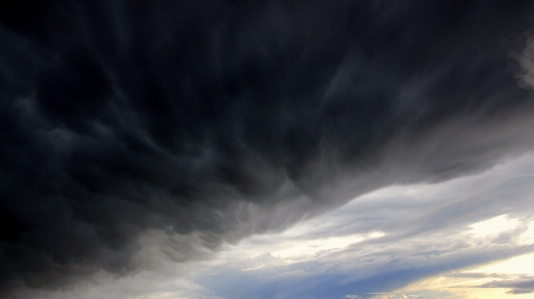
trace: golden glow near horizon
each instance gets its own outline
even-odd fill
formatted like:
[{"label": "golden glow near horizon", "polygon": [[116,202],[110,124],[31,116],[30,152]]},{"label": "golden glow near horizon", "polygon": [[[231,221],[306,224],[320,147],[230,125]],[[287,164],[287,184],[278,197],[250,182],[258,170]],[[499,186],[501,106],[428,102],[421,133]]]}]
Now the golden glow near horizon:
[{"label": "golden glow near horizon", "polygon": [[[520,280],[534,279],[534,253],[528,253],[503,260],[467,269],[460,269],[423,279],[394,292],[382,294],[377,294],[371,299],[475,299],[534,299],[534,292],[528,293],[512,293],[512,287],[498,287],[498,282]],[[508,218],[506,214],[472,224],[468,228],[468,234],[480,241],[491,242],[498,238],[499,234],[516,230],[522,227],[512,245],[529,245],[534,244],[534,220],[527,223],[518,219]],[[497,282],[496,287],[488,287],[493,282]]]}]

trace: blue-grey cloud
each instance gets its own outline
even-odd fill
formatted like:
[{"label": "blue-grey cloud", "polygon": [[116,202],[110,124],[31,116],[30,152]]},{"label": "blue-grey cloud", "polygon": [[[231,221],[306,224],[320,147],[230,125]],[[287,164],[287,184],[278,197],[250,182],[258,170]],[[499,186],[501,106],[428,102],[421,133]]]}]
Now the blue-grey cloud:
[{"label": "blue-grey cloud", "polygon": [[[439,274],[448,277],[488,278],[509,279],[513,276],[500,273],[464,273],[459,270],[497,261],[532,252],[534,248],[530,240],[524,238],[525,229],[532,221],[531,197],[534,177],[532,155],[527,155],[496,167],[485,173],[437,184],[424,184],[389,187],[358,197],[342,208],[311,219],[282,234],[252,238],[239,245],[222,260],[224,266],[210,267],[196,275],[195,281],[206,288],[202,294],[215,294],[224,298],[244,298],[256,296],[260,298],[340,298],[351,293],[368,299],[378,292],[392,292],[418,280]],[[508,228],[492,227],[491,231],[478,235],[474,234],[470,225],[503,214],[516,221]],[[347,238],[355,234],[366,233],[379,230],[385,235],[352,242],[352,245],[332,246],[332,250],[320,250],[316,244],[332,242],[331,237]],[[462,213],[448,213],[451,206],[464,206]],[[283,253],[285,249],[293,247],[300,248],[290,253]]]},{"label": "blue-grey cloud", "polygon": [[[517,247],[513,249],[505,248],[494,250],[483,250],[466,253],[459,251],[443,257],[436,256],[423,263],[412,262],[402,265],[402,260],[407,257],[399,255],[396,259],[383,264],[367,265],[363,262],[359,268],[343,269],[342,263],[336,264],[327,260],[319,262],[306,262],[266,269],[242,271],[229,266],[211,268],[212,273],[204,273],[196,281],[206,288],[205,292],[209,292],[223,298],[275,298],[279,299],[292,298],[306,298],[339,299],[351,294],[357,295],[363,298],[370,298],[380,292],[391,292],[418,280],[455,269],[467,267],[534,251],[534,245]],[[504,287],[504,283],[494,285],[490,283],[481,287]],[[378,260],[382,254],[376,251],[373,255]],[[514,287],[518,288],[524,284],[529,284],[526,280]],[[356,260],[361,260],[356,252],[354,254]],[[508,287],[512,288],[512,282]]]}]

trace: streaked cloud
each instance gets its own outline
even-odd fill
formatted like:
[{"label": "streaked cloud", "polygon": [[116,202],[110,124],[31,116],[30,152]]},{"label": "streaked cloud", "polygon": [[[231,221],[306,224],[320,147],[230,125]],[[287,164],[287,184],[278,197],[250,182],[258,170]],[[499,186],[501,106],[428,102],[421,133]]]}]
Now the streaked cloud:
[{"label": "streaked cloud", "polygon": [[[218,264],[197,276],[200,285],[204,285],[226,298],[245,298],[260,290],[260,298],[290,298],[295,297],[332,298],[349,295],[382,298],[371,293],[384,292],[383,298],[404,298],[401,296],[430,296],[411,293],[389,293],[394,290],[415,282],[439,275],[474,279],[504,277],[506,271],[478,266],[534,251],[534,243],[530,236],[533,223],[531,204],[534,175],[534,157],[530,154],[502,164],[485,173],[437,184],[423,184],[388,187],[360,196],[339,209],[300,223],[281,234],[256,236],[243,241],[233,248],[221,253]],[[315,242],[321,242],[324,248],[338,248],[316,252]],[[453,293],[445,289],[433,291],[442,294],[434,298],[440,298]],[[355,233],[368,234],[368,239],[353,239]],[[293,255],[275,254],[280,246]],[[288,290],[285,282],[290,276],[295,285]],[[522,268],[509,264],[512,273],[519,273]],[[529,262],[523,261],[526,273],[531,272]],[[340,246],[339,240],[352,241],[350,245]],[[480,272],[464,272],[477,266]],[[372,219],[360,220],[368,215],[373,215]],[[462,207],[462,213],[457,213],[457,207]],[[242,285],[244,279],[251,288]],[[521,181],[510,176],[513,172]],[[452,206],[456,213],[449,213]]]},{"label": "streaked cloud", "polygon": [[[517,272],[534,249],[532,207],[534,156],[533,44],[531,35],[534,6],[530,1],[375,1],[371,0],[295,1],[106,1],[53,0],[16,2],[0,7],[0,266],[0,298],[221,298],[225,299],[278,298],[348,299],[477,296],[473,291],[523,296],[530,290],[530,274]],[[424,284],[439,281],[434,289]]]}]

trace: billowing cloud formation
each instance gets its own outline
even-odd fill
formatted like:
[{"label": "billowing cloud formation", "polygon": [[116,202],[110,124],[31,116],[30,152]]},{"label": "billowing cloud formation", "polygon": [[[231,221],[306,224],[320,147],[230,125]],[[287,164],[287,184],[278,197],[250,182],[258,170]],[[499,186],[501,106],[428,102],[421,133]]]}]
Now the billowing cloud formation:
[{"label": "billowing cloud formation", "polygon": [[288,3],[284,1],[158,1],[147,4],[111,1],[90,4],[59,0],[36,3],[30,0],[1,11],[0,141],[0,282],[4,291],[20,283],[33,287],[56,287],[102,271],[122,275],[147,266],[150,262],[139,257],[149,236],[157,235],[163,252],[179,263],[204,258],[225,242],[233,243],[248,235],[283,229],[303,218],[342,204],[360,194],[393,183],[445,180],[490,168],[502,158],[533,147],[534,103],[531,91],[517,81],[528,82],[528,63],[513,56],[525,46],[525,32],[530,30],[534,7],[529,1],[441,1],[300,1]]},{"label": "billowing cloud formation", "polygon": [[[194,280],[207,289],[203,294],[216,294],[225,298],[342,298],[347,295],[355,295],[365,298],[382,299],[425,294],[426,298],[470,298],[466,296],[452,297],[451,290],[463,291],[484,284],[473,279],[487,277],[491,280],[525,279],[524,275],[503,275],[501,269],[482,269],[472,272],[475,266],[533,252],[534,225],[531,204],[534,187],[534,156],[531,154],[498,166],[482,174],[465,177],[436,184],[423,184],[386,187],[358,197],[341,208],[300,223],[280,234],[254,236],[243,241],[232,250],[218,255],[221,262],[198,273]],[[436,287],[438,279],[429,284],[434,292],[439,291],[446,294],[431,296],[427,284],[411,290],[401,290],[407,285],[437,275],[463,278],[442,288]],[[530,263],[524,259],[518,263],[531,272]],[[513,267],[515,272],[522,273],[520,267]]]}]

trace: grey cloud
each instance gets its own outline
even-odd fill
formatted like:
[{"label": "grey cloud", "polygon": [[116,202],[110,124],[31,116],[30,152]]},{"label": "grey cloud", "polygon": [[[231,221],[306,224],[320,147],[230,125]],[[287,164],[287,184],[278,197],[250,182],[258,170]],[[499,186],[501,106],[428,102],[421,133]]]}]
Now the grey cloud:
[{"label": "grey cloud", "polygon": [[[195,277],[195,281],[217,294],[232,298],[245,298],[255,292],[266,291],[264,298],[292,298],[320,294],[316,298],[335,298],[346,292],[350,294],[362,294],[367,291],[392,291],[420,279],[439,274],[447,277],[468,278],[529,279],[525,276],[496,273],[470,273],[458,272],[481,265],[533,252],[534,247],[530,242],[525,245],[518,237],[525,232],[526,224],[532,221],[531,201],[533,173],[533,155],[529,154],[504,163],[484,173],[437,184],[425,184],[391,187],[358,197],[345,206],[301,223],[288,235],[283,234],[245,241],[246,246],[256,245],[257,250],[240,254],[238,246],[235,259],[226,259],[224,266],[210,268]],[[276,252],[269,252],[274,244],[285,244],[289,247],[305,245],[307,240],[327,241],[332,237],[346,237],[378,230],[384,232],[384,236],[353,243],[346,247],[310,254],[298,253],[292,258],[280,258]],[[503,214],[518,221],[518,225],[498,234],[471,236],[469,225]],[[462,212],[450,213],[450,206],[462,207]],[[291,276],[291,282],[298,287],[285,285],[286,278]],[[245,279],[249,284],[243,291],[238,290]],[[247,254],[260,255],[256,258],[247,258]],[[495,242],[502,241],[505,235],[509,242]]]},{"label": "grey cloud", "polygon": [[509,294],[528,294],[534,292],[534,288],[515,288],[507,292]]},{"label": "grey cloud", "polygon": [[498,235],[496,238],[491,241],[493,242],[502,244],[509,243],[515,243],[515,242],[519,237],[520,236],[527,231],[529,227],[527,223],[522,223],[515,228],[511,231],[507,232],[504,232]]},{"label": "grey cloud", "polygon": [[494,241],[515,241],[518,236],[526,230],[530,216],[531,195],[534,191],[533,182],[534,178],[532,153],[497,166],[485,172],[437,184],[396,185],[358,197],[341,209],[327,213],[309,221],[314,231],[304,237],[341,236],[357,233],[363,234],[374,231],[381,231],[385,233],[383,238],[366,240],[362,243],[386,243],[400,241],[407,238],[442,232],[446,230],[445,236],[451,232],[464,230],[467,225],[507,213],[512,218],[520,219],[518,226],[510,231],[503,231],[500,236],[493,236]]},{"label": "grey cloud", "polygon": [[453,272],[451,273],[447,273],[446,276],[449,277],[470,278],[509,278],[512,276],[507,274],[491,273],[487,273],[459,272]]},{"label": "grey cloud", "polygon": [[[532,245],[523,246],[515,242],[505,244],[493,242],[494,238],[471,239],[466,233],[467,225],[507,212],[514,218],[528,216],[531,212],[530,198],[532,182],[532,155],[526,155],[478,176],[463,178],[435,185],[400,186],[386,189],[357,198],[347,206],[301,223],[295,229],[303,233],[296,236],[292,233],[259,237],[242,241],[255,246],[251,257],[239,251],[243,245],[234,248],[236,259],[223,260],[222,266],[204,266],[200,263],[192,263],[178,267],[182,271],[170,276],[174,278],[194,269],[198,270],[192,278],[204,288],[190,290],[185,295],[194,298],[206,295],[224,295],[228,298],[244,298],[255,295],[267,299],[273,291],[281,298],[304,297],[321,289],[334,288],[333,294],[358,291],[390,291],[427,276],[441,274],[450,277],[489,277],[509,279],[511,275],[476,273],[457,273],[458,269],[509,258],[514,256],[532,252]],[[316,256],[294,258],[289,265],[274,254],[264,251],[274,244],[298,245],[301,241],[365,233],[369,225],[384,231],[386,236],[359,242],[346,248],[320,252]],[[169,237],[162,232],[155,231],[153,235],[142,239],[143,247],[141,254],[136,254],[135,259],[142,262],[145,268],[160,269],[173,260],[184,262],[183,255],[166,249]],[[414,216],[425,213],[436,214],[435,210],[445,209],[452,199],[469,202],[478,199],[477,205],[448,221],[436,221],[436,225],[426,228],[425,222]],[[142,285],[147,281],[126,278],[121,280],[112,287],[106,284],[88,293],[93,294],[98,289],[104,291],[100,298],[114,298],[122,294],[121,286],[130,289],[130,294],[146,294],[136,286]],[[195,245],[202,236],[176,236],[171,244],[177,249]],[[149,290],[156,292],[164,288],[170,292],[178,292],[180,287],[166,287],[165,283],[169,278],[161,277]],[[31,298],[57,298],[58,294],[65,294],[66,298],[78,293],[68,292],[57,293],[53,292],[40,296],[32,294]],[[362,210],[378,218],[370,224],[360,219]],[[215,265],[221,265],[221,260],[205,249],[203,258],[216,257]],[[361,204],[365,205],[371,203],[390,209],[361,208]],[[149,257],[158,256],[162,264],[155,264]],[[509,233],[524,227],[521,221],[517,228],[512,228]],[[249,282],[248,287],[243,289],[243,281]],[[264,296],[260,295],[261,290],[268,293]],[[200,246],[195,250],[202,251]],[[129,283],[136,285],[128,287]]]},{"label": "grey cloud", "polygon": [[[56,288],[102,270],[122,276],[144,267],[133,258],[145,245],[140,240],[151,230],[166,232],[175,261],[204,259],[204,249],[215,251],[225,242],[234,242],[251,234],[283,229],[298,221],[343,203],[356,196],[388,184],[445,180],[491,168],[504,156],[525,151],[533,145],[532,127],[534,107],[531,92],[519,86],[513,69],[519,65],[508,53],[524,46],[524,32],[529,29],[534,6],[526,0],[507,4],[500,1],[463,2],[323,1],[292,2],[172,1],[143,4],[118,1],[87,4],[74,1],[31,2],[1,10],[0,111],[0,264],[0,279],[3,291],[21,281],[32,287]],[[174,243],[171,239],[196,233],[199,239]],[[446,221],[442,214],[434,218]]]},{"label": "grey cloud", "polygon": [[534,279],[531,278],[527,279],[518,279],[500,280],[496,280],[478,286],[476,287],[483,288],[503,288],[512,289],[506,293],[513,294],[525,294],[534,292]]}]

